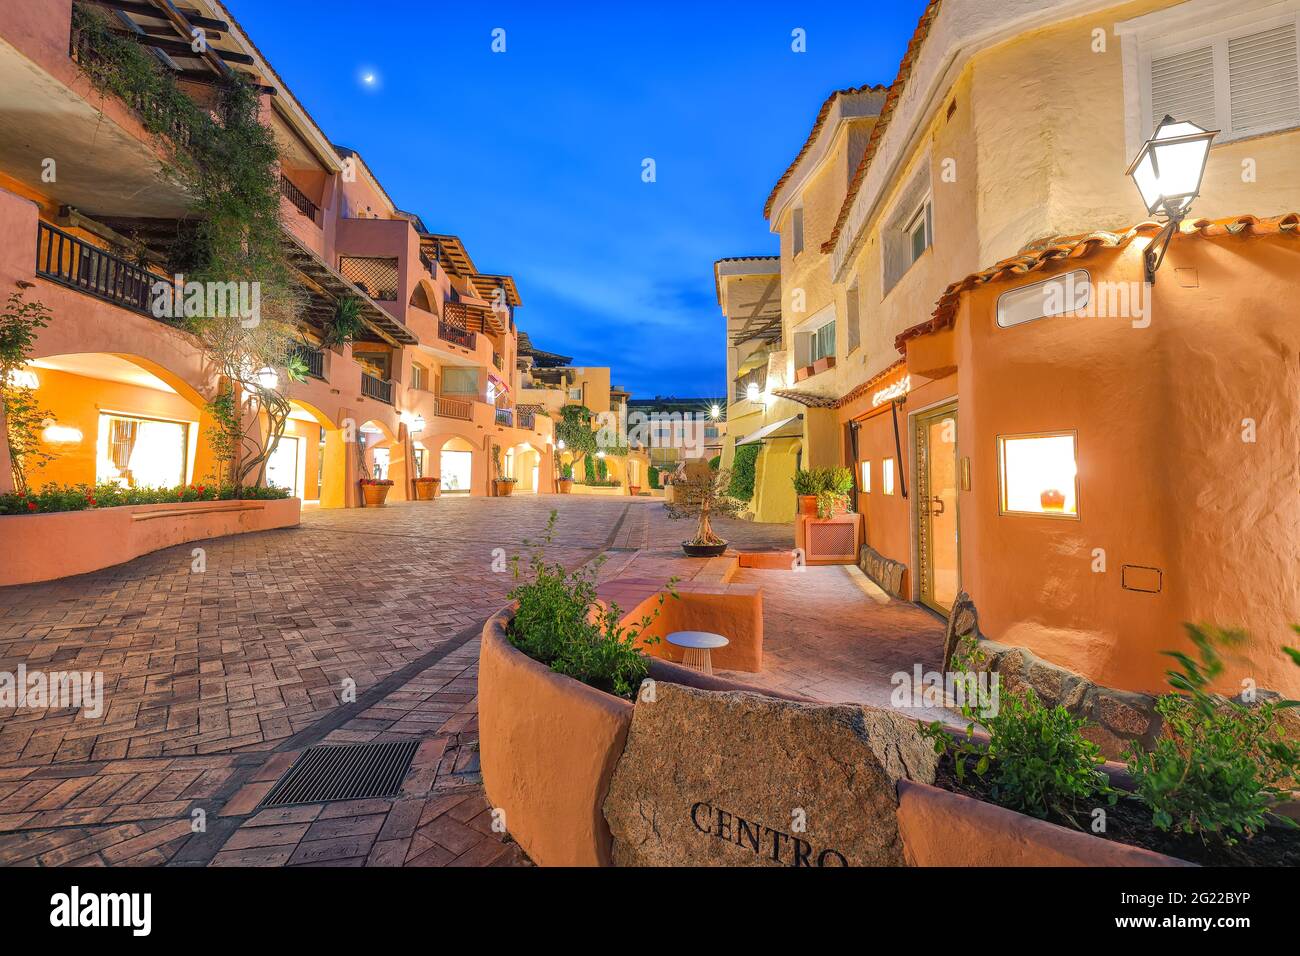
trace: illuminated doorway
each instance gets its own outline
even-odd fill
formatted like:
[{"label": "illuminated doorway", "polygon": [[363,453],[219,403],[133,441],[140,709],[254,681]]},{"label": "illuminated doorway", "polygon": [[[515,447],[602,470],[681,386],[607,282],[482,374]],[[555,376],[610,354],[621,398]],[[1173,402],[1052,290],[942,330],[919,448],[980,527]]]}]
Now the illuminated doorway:
[{"label": "illuminated doorway", "polygon": [[916,480],[915,497],[919,598],[922,603],[946,616],[950,612],[960,586],[959,533],[957,506],[958,480],[957,427],[957,403],[950,403],[915,416]]}]

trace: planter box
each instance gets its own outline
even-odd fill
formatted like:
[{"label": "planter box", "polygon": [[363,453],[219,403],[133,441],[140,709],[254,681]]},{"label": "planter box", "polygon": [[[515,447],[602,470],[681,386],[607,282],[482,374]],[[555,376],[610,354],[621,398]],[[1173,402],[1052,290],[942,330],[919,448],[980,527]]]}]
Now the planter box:
[{"label": "planter box", "polygon": [[299,525],[301,500],[293,498],[261,501],[206,501],[114,507],[82,511],[0,517],[0,586],[38,582],[91,572],[119,564],[159,549],[209,538]]},{"label": "planter box", "polygon": [[502,612],[487,621],[482,632],[479,667],[480,762],[489,805],[504,810],[507,830],[534,862],[543,866],[611,866],[611,835],[601,810],[615,766],[623,751],[631,721],[632,704],[555,672],[511,646],[504,631],[511,612]]},{"label": "planter box", "polygon": [[899,806],[898,819],[906,861],[912,866],[973,867],[1086,866],[1163,867],[1195,866],[1186,861],[1069,829],[966,796],[904,779],[898,783]]},{"label": "planter box", "polygon": [[856,564],[861,543],[861,518],[858,514],[850,513],[823,519],[801,515],[796,518],[796,547],[803,549],[806,564],[810,566],[830,564]]}]

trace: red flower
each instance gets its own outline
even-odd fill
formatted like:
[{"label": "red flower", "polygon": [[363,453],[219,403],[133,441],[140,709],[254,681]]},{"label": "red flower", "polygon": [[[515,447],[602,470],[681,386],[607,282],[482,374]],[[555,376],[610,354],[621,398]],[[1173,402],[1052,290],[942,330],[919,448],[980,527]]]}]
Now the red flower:
[{"label": "red flower", "polygon": [[34,511],[38,510],[38,505],[34,502],[28,502],[27,506],[29,511]]},{"label": "red flower", "polygon": [[92,497],[87,497],[87,503],[92,507],[96,507],[96,500]]}]

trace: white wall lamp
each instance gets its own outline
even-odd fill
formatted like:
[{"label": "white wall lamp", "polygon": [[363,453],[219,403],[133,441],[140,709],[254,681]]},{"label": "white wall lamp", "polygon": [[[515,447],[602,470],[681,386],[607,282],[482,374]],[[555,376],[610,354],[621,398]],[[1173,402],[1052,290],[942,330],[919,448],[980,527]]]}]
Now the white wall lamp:
[{"label": "white wall lamp", "polygon": [[1208,131],[1191,122],[1177,121],[1166,114],[1151,138],[1145,142],[1127,171],[1137,187],[1150,215],[1163,217],[1167,222],[1144,252],[1145,274],[1148,283],[1153,283],[1173,235],[1189,211],[1200,190],[1211,144],[1218,131]]}]

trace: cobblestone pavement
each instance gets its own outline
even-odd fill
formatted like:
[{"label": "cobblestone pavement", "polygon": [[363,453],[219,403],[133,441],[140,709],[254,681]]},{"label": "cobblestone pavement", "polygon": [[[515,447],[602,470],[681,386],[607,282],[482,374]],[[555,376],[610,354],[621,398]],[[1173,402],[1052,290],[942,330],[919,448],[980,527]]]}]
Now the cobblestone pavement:
[{"label": "cobblestone pavement", "polygon": [[[643,541],[650,500],[524,496],[509,499],[449,498],[376,510],[305,511],[302,527],[202,542],[207,570],[195,574],[191,544],[168,549],[105,571],[45,584],[0,589],[0,672],[102,671],[105,713],[95,720],[71,710],[24,708],[0,717],[0,865],[253,863],[414,864],[518,862],[517,848],[492,832],[477,773],[476,672],[478,628],[505,600],[511,577],[491,569],[542,530],[552,507],[561,514],[550,558],[575,566],[605,549]],[[319,742],[414,738],[424,741],[400,800],[318,806],[253,814],[254,806],[303,749]],[[357,702],[344,704],[345,680],[355,683]],[[202,811],[207,832],[194,832],[195,811]]]},{"label": "cobblestone pavement", "polygon": [[[575,496],[518,497],[508,499],[452,498],[367,510],[305,511],[302,527],[201,542],[207,570],[194,572],[194,544],[168,549],[115,568],[49,584],[0,589],[0,672],[98,671],[103,673],[105,712],[96,720],[70,709],[23,708],[0,715],[0,865],[419,865],[526,865],[528,861],[508,837],[494,831],[479,775],[476,698],[479,627],[506,599],[511,575],[492,570],[542,531],[551,508],[561,513],[548,558],[574,567],[605,552],[604,581],[636,559],[639,567],[672,569],[687,527],[668,520],[657,500]],[[764,577],[770,673],[736,677],[830,699],[858,699],[843,691],[842,680],[892,665],[897,653],[912,653],[907,627],[921,626],[918,647],[928,647],[936,624],[910,605],[895,605],[883,619],[839,568],[800,573],[740,571]],[[397,797],[258,810],[259,802],[310,745],[419,740],[417,755]],[[741,548],[789,548],[791,528],[721,521],[714,526]],[[888,617],[898,639],[884,660],[860,641]],[[853,625],[847,636],[817,637],[835,630],[837,614]]]}]

